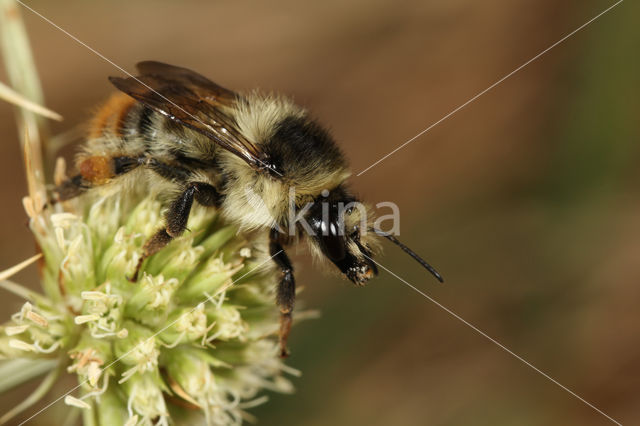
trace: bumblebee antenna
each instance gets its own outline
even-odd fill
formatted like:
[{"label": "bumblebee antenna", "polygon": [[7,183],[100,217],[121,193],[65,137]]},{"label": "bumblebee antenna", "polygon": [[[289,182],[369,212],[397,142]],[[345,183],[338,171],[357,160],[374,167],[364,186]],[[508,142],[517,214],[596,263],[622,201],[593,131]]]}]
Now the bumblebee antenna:
[{"label": "bumblebee antenna", "polygon": [[433,275],[437,279],[442,283],[444,282],[442,276],[428,263],[418,255],[392,235],[388,233],[381,231],[377,229],[372,229],[376,234],[386,238],[393,243],[402,249],[406,253],[414,259],[419,263]]}]

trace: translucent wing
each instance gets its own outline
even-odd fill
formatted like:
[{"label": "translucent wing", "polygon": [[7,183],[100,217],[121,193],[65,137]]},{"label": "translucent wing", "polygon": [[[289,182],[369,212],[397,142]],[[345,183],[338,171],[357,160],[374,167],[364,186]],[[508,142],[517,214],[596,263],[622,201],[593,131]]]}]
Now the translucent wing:
[{"label": "translucent wing", "polygon": [[120,90],[166,117],[198,132],[206,136],[223,148],[236,155],[255,169],[277,172],[264,153],[242,135],[235,125],[234,120],[222,111],[222,106],[233,107],[237,102],[244,102],[236,93],[220,86],[201,75],[188,69],[153,61],[145,61],[137,64],[139,76],[126,78],[112,77],[108,79]]}]

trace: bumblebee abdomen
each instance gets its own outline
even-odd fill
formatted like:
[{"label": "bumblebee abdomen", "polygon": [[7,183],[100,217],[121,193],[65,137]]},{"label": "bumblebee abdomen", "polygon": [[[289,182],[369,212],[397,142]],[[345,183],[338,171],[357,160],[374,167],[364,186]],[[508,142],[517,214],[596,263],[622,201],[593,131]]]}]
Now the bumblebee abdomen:
[{"label": "bumblebee abdomen", "polygon": [[100,107],[89,124],[89,139],[94,139],[99,138],[107,134],[118,136],[123,136],[129,116],[133,111],[139,109],[137,102],[132,98],[125,94],[121,93],[115,93]]},{"label": "bumblebee abdomen", "polygon": [[89,123],[87,151],[91,155],[112,155],[116,154],[137,155],[147,155],[151,157],[159,157],[180,163],[189,161],[189,153],[200,159],[207,157],[202,154],[201,143],[202,136],[189,133],[185,127],[170,120],[124,93],[115,93],[98,110]]}]

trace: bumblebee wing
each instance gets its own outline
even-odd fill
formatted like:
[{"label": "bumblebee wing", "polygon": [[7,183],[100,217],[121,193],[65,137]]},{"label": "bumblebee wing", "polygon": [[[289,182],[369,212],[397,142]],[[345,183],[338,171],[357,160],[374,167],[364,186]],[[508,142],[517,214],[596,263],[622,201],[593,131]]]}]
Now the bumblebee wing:
[{"label": "bumblebee wing", "polygon": [[141,75],[128,78],[108,77],[115,87],[154,110],[173,120],[206,136],[220,146],[242,159],[255,169],[273,169],[265,155],[252,143],[243,136],[232,119],[222,111],[222,107],[234,107],[236,103],[244,101],[235,93],[220,86],[201,75],[188,69],[153,61],[144,61],[136,65]]},{"label": "bumblebee wing", "polygon": [[236,101],[238,95],[232,91],[218,85],[207,78],[189,69],[155,61],[142,61],[135,65],[141,76],[158,76],[190,88],[202,98],[210,102],[220,104],[231,104]]}]

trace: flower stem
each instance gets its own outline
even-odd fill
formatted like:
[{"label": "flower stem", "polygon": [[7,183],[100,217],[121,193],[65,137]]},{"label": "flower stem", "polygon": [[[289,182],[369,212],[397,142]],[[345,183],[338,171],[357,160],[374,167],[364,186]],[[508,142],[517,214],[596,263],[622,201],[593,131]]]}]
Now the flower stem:
[{"label": "flower stem", "polygon": [[[30,101],[44,106],[42,90],[32,54],[27,34],[23,23],[19,5],[13,0],[0,0],[0,33],[2,45],[2,53],[9,81],[14,90]],[[21,144],[25,157],[27,178],[29,185],[29,194],[38,211],[46,200],[45,183],[45,172],[42,156],[44,143],[48,135],[45,119],[37,114],[25,108],[17,108],[16,113]]]}]

